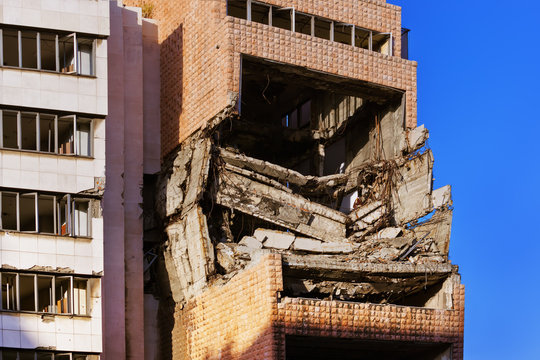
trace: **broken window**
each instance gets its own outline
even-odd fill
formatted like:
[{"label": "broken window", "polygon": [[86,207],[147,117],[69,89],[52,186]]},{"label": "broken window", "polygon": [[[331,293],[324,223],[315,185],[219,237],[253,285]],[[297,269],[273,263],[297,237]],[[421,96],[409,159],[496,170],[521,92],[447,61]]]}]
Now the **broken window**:
[{"label": "broken window", "polygon": [[20,113],[13,111],[5,110],[1,111],[2,117],[1,116],[2,124],[2,147],[6,148],[10,148],[17,149],[19,144],[18,139],[18,118],[20,115]]},{"label": "broken window", "polygon": [[50,114],[27,112],[21,112],[9,110],[0,110],[1,132],[1,146],[5,148],[18,149],[71,155],[88,156],[92,156],[93,119],[87,118],[81,118],[75,115],[61,116],[60,117]]},{"label": "broken window", "polygon": [[51,71],[59,71],[58,63],[56,55],[57,51],[57,41],[58,35],[54,34],[46,33],[40,33],[40,39],[41,61],[41,69]]},{"label": "broken window", "polygon": [[353,26],[348,24],[335,24],[334,29],[334,41],[344,44],[351,45],[352,43],[352,32]]},{"label": "broken window", "polygon": [[239,18],[246,19],[247,19],[247,1],[245,0],[228,0],[227,3],[227,15]]},{"label": "broken window", "polygon": [[39,151],[44,152],[55,152],[56,144],[55,146],[56,132],[56,116],[48,114],[39,114],[39,129],[40,133],[39,142],[40,146]]},{"label": "broken window", "polygon": [[56,234],[56,223],[55,219],[56,211],[55,200],[56,200],[55,196],[47,195],[40,194],[38,198],[38,203],[39,217],[38,221],[39,225],[39,233],[45,233]]},{"label": "broken window", "polygon": [[21,131],[21,149],[28,150],[37,150],[37,113],[33,113],[21,112],[21,126],[20,124]]},{"label": "broken window", "polygon": [[53,276],[37,275],[37,284],[38,306],[38,312],[54,312],[53,303]]},{"label": "broken window", "polygon": [[1,278],[2,294],[2,299],[1,310],[17,310],[17,305],[16,303],[17,299],[17,275],[10,273],[0,273]]},{"label": "broken window", "polygon": [[270,25],[269,20],[270,18],[271,6],[266,5],[260,3],[252,2],[251,7],[251,19],[252,21],[268,25]]},{"label": "broken window", "polygon": [[313,16],[308,15],[297,12],[294,13],[295,19],[295,32],[302,33],[308,35],[313,35],[312,32],[312,24]]},{"label": "broken window", "polygon": [[371,42],[371,36],[372,32],[358,27],[355,27],[355,37],[354,45],[357,47],[365,49],[370,50]]},{"label": "broken window", "polygon": [[372,46],[372,50],[386,55],[392,55],[392,38],[390,33],[375,33],[374,31],[372,38],[372,42],[373,42]]},{"label": "broken window", "polygon": [[2,283],[2,310],[25,311],[64,314],[72,314],[85,316],[89,314],[89,304],[88,279],[79,277],[42,274],[14,273],[3,272],[0,275]]},{"label": "broken window", "polygon": [[36,275],[18,274],[19,278],[19,310],[24,311],[37,311],[36,306],[37,299],[35,290],[36,288]]},{"label": "broken window", "polygon": [[71,313],[71,281],[72,277],[57,277],[55,283],[55,296],[56,312],[62,314]]},{"label": "broken window", "polygon": [[74,236],[89,236],[89,201],[81,200],[74,200],[74,209],[73,213],[74,219]]},{"label": "broken window", "polygon": [[272,11],[272,26],[273,26],[287,30],[292,30],[291,26],[292,22],[292,13],[294,10],[290,8],[273,8]]},{"label": "broken window", "polygon": [[91,143],[90,139],[91,133],[92,120],[90,119],[77,118],[76,127],[76,140],[77,147],[76,154],[83,156],[91,156],[91,149],[90,147]]},{"label": "broken window", "polygon": [[5,28],[0,30],[0,35],[2,39],[0,55],[0,64],[4,66],[8,66],[51,71],[92,76],[95,75],[95,56],[96,38],[79,37],[74,33],[65,35],[56,33],[27,30],[20,30]]},{"label": "broken window", "polygon": [[99,360],[99,355],[97,354],[74,353],[66,352],[62,352],[46,350],[37,350],[15,349],[8,349],[4,348],[0,350],[0,359],[5,360]]},{"label": "broken window", "polygon": [[78,198],[72,199],[70,195],[60,196],[37,193],[20,193],[0,191],[1,201],[2,220],[1,229],[8,230],[43,233],[73,236],[89,237],[91,233],[90,228],[91,221],[90,216],[90,200]]},{"label": "broken window", "polygon": [[73,154],[75,150],[74,145],[74,136],[75,116],[66,116],[58,118],[58,153],[63,154]]},{"label": "broken window", "polygon": [[316,17],[315,18],[315,31],[314,36],[328,40],[332,40],[332,21]]},{"label": "broken window", "polygon": [[12,29],[1,29],[2,37],[2,52],[3,56],[2,63],[3,66],[19,67],[19,31]]},{"label": "broken window", "polygon": [[90,38],[78,38],[77,40],[78,68],[79,66],[78,72],[79,74],[93,76],[94,74],[94,64],[95,62],[93,58],[94,52],[95,40]]},{"label": "broken window", "polygon": [[22,68],[38,69],[38,64],[37,43],[37,39],[38,33],[34,31],[21,31],[22,61]]},{"label": "broken window", "polygon": [[74,279],[74,288],[73,297],[74,299],[73,304],[74,308],[73,313],[80,315],[87,315],[88,311],[87,312],[88,293],[87,289],[88,285],[88,279]]}]

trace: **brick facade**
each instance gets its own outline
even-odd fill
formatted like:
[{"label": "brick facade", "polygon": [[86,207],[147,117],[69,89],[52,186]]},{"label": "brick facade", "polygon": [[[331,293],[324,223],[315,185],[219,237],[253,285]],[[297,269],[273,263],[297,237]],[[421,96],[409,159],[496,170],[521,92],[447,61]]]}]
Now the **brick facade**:
[{"label": "brick facade", "polygon": [[[226,0],[191,1],[187,0],[166,0],[160,1],[147,0],[143,2],[155,4],[151,16],[159,21],[159,39],[161,46],[161,76],[162,156],[167,155],[185,139],[230,103],[233,94],[240,91],[240,55],[245,54],[301,66],[316,70],[404,90],[406,94],[406,119],[408,127],[414,127],[416,123],[416,62],[402,59],[397,56],[389,56],[261,24],[226,16]],[[382,32],[391,32],[394,36],[394,54],[400,54],[401,44],[401,11],[399,7],[377,0],[349,1],[269,0],[265,3],[280,6],[293,6],[299,11]],[[126,0],[125,4],[140,5],[141,0]]]},{"label": "brick facade", "polygon": [[268,254],[258,264],[241,272],[225,285],[213,287],[186,304],[183,309],[178,306],[175,315],[176,323],[172,334],[174,359],[270,359],[285,360],[286,335],[297,335],[384,341],[399,341],[452,344],[453,360],[461,360],[463,355],[464,285],[456,286],[453,293],[453,310],[443,310],[401,306],[294,298],[279,298],[279,292],[283,290],[283,281],[281,256],[277,254]]}]

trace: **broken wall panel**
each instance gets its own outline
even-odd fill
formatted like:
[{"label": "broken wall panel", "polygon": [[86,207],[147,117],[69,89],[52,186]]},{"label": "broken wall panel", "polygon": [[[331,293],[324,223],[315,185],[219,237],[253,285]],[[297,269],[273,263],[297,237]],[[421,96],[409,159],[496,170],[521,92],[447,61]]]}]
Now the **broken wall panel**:
[{"label": "broken wall panel", "polygon": [[396,188],[392,198],[395,218],[396,222],[400,224],[404,224],[428,214],[432,210],[430,209],[433,175],[433,156],[430,149],[424,153],[412,159],[399,168],[396,183]]},{"label": "broken wall panel", "polygon": [[214,250],[209,236],[206,222],[207,220],[200,207],[194,207],[186,213],[183,221],[170,224],[166,229],[168,239],[165,245],[164,251],[167,269],[171,282],[174,286],[172,290],[175,301],[179,302],[187,297],[191,297],[201,291],[206,284],[208,277],[215,272],[214,257]]}]

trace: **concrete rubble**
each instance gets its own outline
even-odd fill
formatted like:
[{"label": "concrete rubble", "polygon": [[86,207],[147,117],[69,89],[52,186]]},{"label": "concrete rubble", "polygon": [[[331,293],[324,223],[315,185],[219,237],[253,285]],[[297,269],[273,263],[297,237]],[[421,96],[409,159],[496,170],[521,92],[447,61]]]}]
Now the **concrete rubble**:
[{"label": "concrete rubble", "polygon": [[[448,250],[452,217],[451,190],[449,186],[433,190],[433,154],[425,145],[430,133],[422,126],[405,131],[392,129],[394,147],[388,157],[372,151],[370,157],[360,150],[353,160],[357,164],[338,174],[305,175],[294,169],[248,155],[224,141],[227,124],[243,121],[237,116],[219,114],[219,121],[191,136],[165,165],[157,183],[156,211],[162,221],[166,236],[163,246],[164,261],[175,301],[181,303],[200,293],[206,286],[225,282],[266,252],[280,252],[286,260],[285,293],[299,296],[385,303],[394,299],[411,298],[457,273],[457,269],[448,262]],[[321,131],[310,135],[319,141],[330,133],[338,132]],[[299,130],[292,142],[310,136]]]}]

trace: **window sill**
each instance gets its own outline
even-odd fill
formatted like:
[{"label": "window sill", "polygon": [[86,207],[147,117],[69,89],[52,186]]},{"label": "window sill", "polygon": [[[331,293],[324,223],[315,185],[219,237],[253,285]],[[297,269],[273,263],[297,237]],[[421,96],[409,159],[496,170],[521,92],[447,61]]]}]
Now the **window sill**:
[{"label": "window sill", "polygon": [[3,310],[0,310],[1,313],[12,314],[31,314],[41,316],[42,318],[47,317],[55,317],[57,316],[73,318],[87,319],[91,319],[93,317],[90,315],[68,314],[53,313],[39,312],[34,311],[18,310],[7,310],[1,309]]},{"label": "window sill", "polygon": [[35,150],[21,149],[10,148],[0,147],[0,151],[18,152],[35,154],[44,155],[58,156],[63,157],[73,158],[86,159],[93,160],[96,159],[92,156],[88,156],[73,154],[64,154],[49,152],[39,151]]},{"label": "window sill", "polygon": [[23,234],[28,235],[36,235],[50,237],[58,237],[69,238],[85,240],[93,240],[93,237],[89,236],[77,236],[63,235],[48,233],[27,231],[23,231],[4,229],[0,229],[0,234],[2,233],[6,234],[11,233]]},{"label": "window sill", "polygon": [[60,72],[49,70],[38,69],[28,68],[18,67],[14,66],[0,65],[0,69],[6,69],[19,70],[35,72],[41,73],[54,74],[61,75],[74,76],[93,79],[97,79],[97,75],[88,75],[73,73],[72,74],[68,73]]}]

